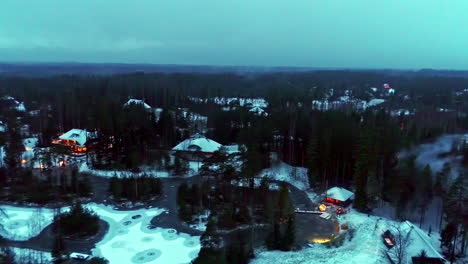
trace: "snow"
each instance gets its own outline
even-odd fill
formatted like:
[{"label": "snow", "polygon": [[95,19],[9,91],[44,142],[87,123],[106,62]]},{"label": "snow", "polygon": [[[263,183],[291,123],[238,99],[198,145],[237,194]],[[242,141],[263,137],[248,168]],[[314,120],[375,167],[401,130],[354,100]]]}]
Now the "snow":
[{"label": "snow", "polygon": [[208,219],[210,212],[209,210],[205,210],[203,213],[196,217],[196,223],[189,226],[192,228],[201,231],[205,231],[208,220]]},{"label": "snow", "polygon": [[5,151],[4,146],[1,146],[0,149],[0,167],[4,167],[5,166],[4,161],[5,155],[6,155]]},{"label": "snow", "polygon": [[205,137],[198,135],[196,135],[183,141],[174,147],[172,150],[181,151],[196,151],[207,152],[209,153],[217,151],[222,145],[217,142],[214,141]]},{"label": "snow", "polygon": [[402,230],[406,233],[409,233],[409,238],[410,236],[411,242],[407,248],[407,252],[409,256],[418,256],[423,248],[426,252],[428,257],[435,258],[443,258],[443,257],[434,246],[429,236],[422,230],[409,221],[404,221],[401,225]]},{"label": "snow", "polygon": [[24,112],[26,111],[26,109],[23,102],[20,103],[16,101],[17,102],[17,106],[15,108],[17,111]]},{"label": "snow", "polygon": [[354,193],[346,189],[339,187],[333,187],[326,191],[327,198],[328,197],[329,197],[339,201],[343,201],[343,202],[353,197],[354,197]]},{"label": "snow", "polygon": [[440,156],[442,154],[448,153],[453,149],[454,143],[459,142],[463,135],[457,134],[453,134],[451,135],[444,135],[438,138],[433,142],[425,144],[422,144],[407,151],[403,151],[398,153],[398,158],[404,158],[411,155],[416,155],[416,164],[422,167],[429,165],[434,175],[437,172],[441,171],[445,163],[449,163],[452,169],[451,174],[452,180],[456,177],[461,169],[460,161],[461,157],[452,155]]},{"label": "snow", "polygon": [[258,176],[262,178],[267,178],[267,179],[283,181],[287,182],[291,184],[297,188],[303,190],[309,189],[309,182],[307,174],[307,169],[302,167],[294,167],[285,163],[281,161],[273,163],[272,167],[262,170]]},{"label": "snow", "polygon": [[386,101],[383,99],[371,99],[365,106],[365,108],[375,106],[383,103]]},{"label": "snow", "polygon": [[253,107],[248,111],[254,113],[255,115],[262,116],[267,116],[268,114],[264,109],[258,106],[254,106],[256,107]]},{"label": "snow", "polygon": [[[151,218],[167,212],[165,209],[153,208],[125,211],[119,211],[101,204],[90,203],[83,206],[93,211],[104,221],[109,224],[109,229],[102,240],[96,244],[92,252],[94,256],[101,256],[109,260],[110,264],[129,263],[146,263],[155,260],[159,263],[172,264],[188,263],[197,256],[200,249],[200,237],[177,232],[177,230],[161,228],[150,225]],[[0,205],[8,217],[1,217],[0,220],[3,227],[0,231],[0,235],[10,240],[27,240],[39,234],[44,228],[52,223],[53,217],[53,210],[44,208],[34,208]],[[29,250],[13,249],[20,256],[25,256]],[[49,253],[37,252],[36,256],[51,257]],[[199,223],[201,229],[203,224]]]},{"label": "snow", "polygon": [[398,116],[402,115],[406,116],[411,114],[411,112],[409,110],[405,109],[397,109],[395,110],[391,110],[390,113],[391,116]]},{"label": "snow", "polygon": [[100,170],[90,169],[87,164],[88,163],[83,162],[79,167],[79,171],[88,173],[92,174],[96,176],[105,177],[113,177],[115,176],[123,178],[124,177],[136,177],[149,176],[159,178],[166,178],[170,176],[169,171],[150,169],[152,168],[142,168],[140,172],[137,173],[129,171],[119,170]]},{"label": "snow", "polygon": [[101,242],[100,241],[92,251],[94,256],[101,256],[109,260],[109,264],[128,263],[147,263],[155,260],[159,263],[172,264],[188,263],[197,256],[200,249],[200,237],[196,236],[193,237],[187,234],[179,233],[174,229],[167,229],[156,227],[152,229],[150,222],[152,218],[165,212],[165,210],[156,208],[152,209],[144,209],[128,211],[117,211],[103,205],[89,204],[88,207],[94,211],[105,221],[109,223],[109,230]]},{"label": "snow", "polygon": [[[212,100],[215,104],[219,105],[228,106],[232,105],[247,106],[265,108],[268,106],[268,102],[263,98],[247,98],[227,97],[229,98],[223,97],[216,97],[212,99],[206,99],[194,97],[188,97],[189,100],[193,102],[200,103],[207,103]],[[229,108],[232,109],[236,109],[234,108]]]},{"label": "snow", "polygon": [[77,142],[80,146],[85,146],[83,145],[87,142],[87,138],[88,138],[92,137],[93,133],[89,132],[85,131],[87,130],[77,129],[72,129],[60,136],[58,137],[61,139],[72,140]]},{"label": "snow", "polygon": [[0,217],[0,224],[4,227],[0,229],[0,236],[11,240],[20,241],[25,241],[36,236],[47,226],[52,223],[54,212],[52,209],[42,208],[35,208],[21,207],[2,205],[0,208],[6,213],[6,217],[4,216]]},{"label": "snow", "polygon": [[53,259],[51,253],[49,252],[33,250],[33,249],[24,248],[10,247],[10,249],[14,255],[14,257],[15,263],[32,264],[39,264],[52,263]]},{"label": "snow", "polygon": [[[364,263],[377,264],[381,264],[388,263],[386,257],[383,253],[387,250],[382,241],[381,234],[395,224],[400,223],[383,218],[364,214],[351,210],[349,213],[338,217],[340,224],[346,223],[349,227],[355,230],[354,236],[350,242],[347,236],[342,246],[335,248],[334,247],[328,248],[322,244],[313,244],[311,248],[307,248],[297,251],[292,252],[270,251],[261,250],[257,252],[256,257],[250,264],[264,264],[277,263],[280,258],[282,264],[314,264],[318,263],[325,264],[360,264]],[[409,253],[416,251],[420,252],[422,249],[433,248],[437,251],[438,245],[433,242],[434,239],[426,239],[428,238],[424,231],[420,230],[417,236],[425,237],[423,244],[417,242],[409,246],[412,247]],[[404,222],[399,224],[405,225]]]},{"label": "snow", "polygon": [[22,159],[27,161],[31,161],[34,157],[34,149],[36,146],[38,142],[38,138],[25,138],[27,139],[23,139],[23,143],[25,150],[22,154]]},{"label": "snow", "polygon": [[129,99],[127,103],[124,104],[124,106],[129,106],[135,104],[141,105],[146,109],[151,109],[151,106],[150,106],[143,101],[144,100],[134,99]]},{"label": "snow", "polygon": [[223,147],[225,150],[227,154],[239,153],[240,151],[240,146],[238,144],[234,144],[232,145],[224,145]]},{"label": "snow", "polygon": [[5,132],[6,130],[6,126],[1,120],[0,122],[0,132]]},{"label": "snow", "polygon": [[370,88],[373,92],[377,92],[378,89],[376,87],[372,87]]}]

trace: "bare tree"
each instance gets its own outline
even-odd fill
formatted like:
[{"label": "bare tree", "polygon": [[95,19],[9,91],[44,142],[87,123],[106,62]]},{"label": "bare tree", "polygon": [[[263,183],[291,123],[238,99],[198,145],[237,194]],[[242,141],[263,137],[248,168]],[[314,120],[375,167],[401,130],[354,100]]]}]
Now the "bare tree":
[{"label": "bare tree", "polygon": [[412,243],[412,239],[410,238],[410,234],[413,230],[413,226],[409,230],[405,230],[400,223],[391,225],[389,230],[394,236],[395,240],[394,247],[387,251],[386,252],[387,256],[392,260],[391,262],[395,264],[406,264],[407,257],[407,250],[408,246]]}]

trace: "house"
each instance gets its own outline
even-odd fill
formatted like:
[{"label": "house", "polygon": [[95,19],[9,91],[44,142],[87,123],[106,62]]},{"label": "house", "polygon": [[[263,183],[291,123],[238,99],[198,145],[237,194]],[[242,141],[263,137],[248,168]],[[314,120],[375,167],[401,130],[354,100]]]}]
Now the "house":
[{"label": "house", "polygon": [[204,135],[196,134],[191,137],[183,141],[174,147],[172,150],[176,152],[182,153],[186,158],[190,159],[194,159],[205,158],[210,156],[216,151],[220,149],[223,146],[217,142],[207,138]]},{"label": "house", "polygon": [[[430,237],[425,232],[415,225],[408,221],[404,221],[406,222],[402,222],[401,227],[402,232],[408,237],[410,242],[406,248],[407,262],[406,260],[405,264],[442,264],[447,263],[443,256],[439,253],[433,245],[432,245]],[[390,260],[392,261],[392,254],[388,254],[393,250],[397,250],[394,248],[390,248],[387,254]],[[422,251],[426,252],[425,257],[421,257],[421,253]]]},{"label": "house", "polygon": [[85,130],[79,129],[72,129],[58,137],[58,139],[53,140],[51,143],[65,146],[70,147],[73,152],[79,153],[83,153],[87,151],[89,145],[90,139],[95,139],[96,137],[96,133],[89,132]]},{"label": "house", "polygon": [[253,107],[248,111],[256,115],[261,116],[268,116],[268,113],[262,108],[258,106],[255,106]]},{"label": "house", "polygon": [[346,189],[339,187],[333,187],[326,191],[326,193],[325,202],[345,207],[351,204],[351,203],[354,198],[354,193]]},{"label": "house", "polygon": [[124,107],[127,107],[133,105],[140,105],[144,107],[145,109],[150,110],[152,109],[151,106],[150,106],[143,101],[144,100],[134,99],[129,99],[124,105]]}]

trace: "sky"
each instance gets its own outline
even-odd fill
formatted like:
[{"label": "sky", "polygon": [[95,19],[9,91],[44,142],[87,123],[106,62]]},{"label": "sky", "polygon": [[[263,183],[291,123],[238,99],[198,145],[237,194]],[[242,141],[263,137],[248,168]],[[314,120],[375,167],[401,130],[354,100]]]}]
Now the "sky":
[{"label": "sky", "polygon": [[174,64],[265,66],[291,66],[365,68],[401,68],[468,69],[468,0],[463,0],[0,0],[0,61],[19,62],[96,62]]}]

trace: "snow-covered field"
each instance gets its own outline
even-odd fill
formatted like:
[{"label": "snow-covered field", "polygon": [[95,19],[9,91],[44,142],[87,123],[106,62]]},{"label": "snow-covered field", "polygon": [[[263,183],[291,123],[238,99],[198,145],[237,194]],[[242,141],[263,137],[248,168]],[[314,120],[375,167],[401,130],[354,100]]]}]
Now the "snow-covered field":
[{"label": "snow-covered field", "polygon": [[281,161],[275,161],[270,168],[265,169],[260,172],[259,177],[288,182],[298,188],[298,189],[305,190],[309,188],[309,182],[307,174],[307,169],[302,167],[294,167],[287,164]]},{"label": "snow-covered field", "polygon": [[[387,219],[374,216],[369,216],[353,211],[339,218],[340,224],[346,223],[351,228],[355,229],[354,236],[349,242],[348,236],[341,247],[335,248],[328,248],[322,244],[314,244],[311,248],[307,248],[297,251],[290,252],[272,251],[258,251],[255,259],[250,263],[255,264],[263,264],[278,263],[279,258],[282,264],[363,264],[381,264],[388,263],[388,261],[383,253],[386,248],[382,241],[381,234],[388,229],[393,224],[398,224],[403,225],[406,223],[398,223]],[[433,233],[430,240],[414,239],[409,248],[410,251],[414,251],[418,253],[421,248],[433,247],[435,249],[439,249],[438,236]],[[425,237],[425,232],[416,228],[417,232],[411,233],[417,237]],[[415,252],[409,252],[411,255]],[[426,244],[427,241],[431,244]]]},{"label": "snow-covered field", "polygon": [[[155,208],[126,211],[118,211],[100,204],[91,203],[84,205],[93,211],[103,220],[109,224],[109,229],[103,239],[98,243],[92,251],[94,256],[101,256],[109,260],[110,264],[129,263],[154,263],[177,264],[188,263],[197,256],[200,249],[200,237],[177,232],[175,229],[165,229],[150,225],[151,218],[167,212],[163,209]],[[44,228],[52,223],[53,217],[53,210],[10,206],[0,206],[8,217],[0,217],[1,223],[3,227],[0,231],[0,235],[11,240],[26,240],[39,234]]]},{"label": "snow-covered field", "polygon": [[50,252],[39,251],[25,248],[21,248],[14,247],[10,248],[14,256],[15,263],[28,264],[48,264],[53,262],[52,256]]},{"label": "snow-covered field", "polygon": [[176,229],[165,229],[151,226],[150,221],[153,217],[166,212],[162,209],[144,209],[129,211],[117,211],[103,205],[89,204],[88,207],[93,210],[104,220],[109,223],[109,230],[102,241],[98,243],[93,251],[93,255],[104,257],[110,261],[110,264],[129,263],[162,263],[173,264],[188,263],[197,256],[200,249],[200,238],[181,233],[177,233]]},{"label": "snow-covered field", "polygon": [[0,235],[11,240],[24,241],[36,236],[47,226],[52,223],[54,213],[52,209],[40,208],[33,208],[10,206],[0,206],[0,207],[6,214],[6,216],[2,215],[0,218],[0,225],[4,228],[0,228]]}]

